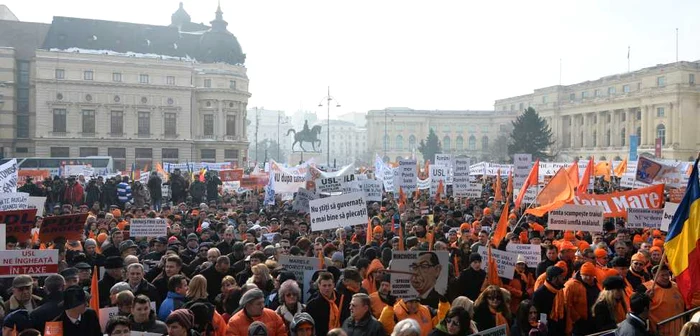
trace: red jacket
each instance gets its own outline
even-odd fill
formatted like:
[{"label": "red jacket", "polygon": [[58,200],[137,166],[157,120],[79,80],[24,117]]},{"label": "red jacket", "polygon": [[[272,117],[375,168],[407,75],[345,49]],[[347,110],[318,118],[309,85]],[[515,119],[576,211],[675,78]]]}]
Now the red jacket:
[{"label": "red jacket", "polygon": [[64,191],[64,204],[72,204],[74,205],[79,204],[83,204],[84,196],[84,191],[82,185],[77,182],[72,186],[67,185]]}]

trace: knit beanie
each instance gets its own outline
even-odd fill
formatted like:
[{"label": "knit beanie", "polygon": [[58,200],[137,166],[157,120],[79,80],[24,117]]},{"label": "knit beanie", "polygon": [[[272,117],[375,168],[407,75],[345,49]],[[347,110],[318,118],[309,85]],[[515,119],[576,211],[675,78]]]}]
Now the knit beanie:
[{"label": "knit beanie", "polygon": [[268,330],[264,323],[263,323],[259,321],[254,321],[256,322],[251,323],[248,329],[248,336],[267,336],[268,334]]},{"label": "knit beanie", "polygon": [[247,291],[242,296],[239,302],[239,306],[244,308],[246,304],[247,304],[254,300],[259,299],[263,299],[264,295],[262,291],[258,288],[254,288]]},{"label": "knit beanie", "polygon": [[171,312],[168,316],[166,320],[166,324],[177,323],[181,325],[185,330],[191,329],[194,325],[194,316],[192,312],[188,309],[178,309]]}]

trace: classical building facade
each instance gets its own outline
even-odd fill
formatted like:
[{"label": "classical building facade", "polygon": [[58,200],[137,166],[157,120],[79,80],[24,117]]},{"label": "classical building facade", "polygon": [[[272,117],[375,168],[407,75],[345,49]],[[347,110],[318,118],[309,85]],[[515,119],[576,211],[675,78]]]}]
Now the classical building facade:
[{"label": "classical building facade", "polygon": [[[244,64],[245,57],[235,36],[227,30],[222,11],[219,7],[210,26],[192,23],[182,5],[171,17],[171,26],[158,26],[56,16],[27,63],[26,75],[29,79],[29,104],[26,122],[21,118],[20,103],[13,104],[16,124],[12,147],[5,151],[5,156],[76,157],[101,155],[114,157],[116,169],[125,170],[135,163],[137,168],[152,167],[155,162],[183,162],[192,161],[245,163],[248,144],[246,133],[246,117],[249,82]],[[16,49],[12,44],[0,50],[0,58]],[[17,59],[16,72],[21,72],[24,65]],[[0,117],[0,128],[7,121]],[[0,60],[0,69],[7,65]]]},{"label": "classical building facade", "polygon": [[460,110],[415,110],[408,108],[389,108],[382,110],[372,110],[368,112],[367,117],[368,149],[370,153],[375,153],[388,160],[394,161],[400,158],[414,156],[420,160],[428,159],[432,161],[435,158],[423,158],[418,149],[421,140],[425,140],[428,136],[430,129],[434,130],[441,144],[444,153],[469,156],[478,160],[487,159],[498,161],[505,159],[501,157],[494,157],[494,147],[499,136],[508,137],[511,129],[511,123],[516,117],[516,111],[482,111]]},{"label": "classical building facade", "polygon": [[[371,162],[371,159],[367,152],[367,129],[359,127],[351,121],[339,120],[331,119],[329,127],[328,119],[318,121],[315,125],[321,125],[321,132],[319,136],[321,143],[320,149],[322,153],[312,155],[317,158],[317,162],[326,163],[327,159],[327,151],[330,150],[330,166],[335,162],[336,166],[347,165],[351,163],[365,164]],[[310,144],[306,143],[304,145],[307,150],[310,150]],[[328,135],[330,135],[330,142],[328,142]],[[330,128],[330,134],[326,132]],[[309,124],[313,128],[314,124]],[[296,150],[300,150],[297,146]]]},{"label": "classical building facade", "polygon": [[697,116],[700,111],[700,89],[696,84],[696,77],[700,72],[700,62],[688,62],[683,61],[641,69],[628,73],[604,77],[596,80],[565,86],[555,86],[537,89],[531,94],[497,100],[494,108],[500,112],[522,111],[528,107],[533,107],[548,123],[553,131],[556,143],[550,150],[564,160],[570,160],[577,157],[584,158],[593,155],[598,159],[621,159],[629,155],[630,135],[639,135],[638,153],[654,155],[656,139],[661,142],[661,156],[666,159],[693,160],[697,153],[700,140],[700,120]]}]

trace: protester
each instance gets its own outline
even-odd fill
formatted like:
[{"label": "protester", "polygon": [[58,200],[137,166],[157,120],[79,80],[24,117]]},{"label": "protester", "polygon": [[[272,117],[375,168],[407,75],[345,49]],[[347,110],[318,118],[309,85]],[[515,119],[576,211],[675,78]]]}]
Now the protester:
[{"label": "protester", "polygon": [[370,303],[369,296],[365,293],[355,293],[350,301],[350,316],[342,323],[342,329],[346,332],[348,336],[385,336],[385,330],[381,323],[373,317],[370,311]]},{"label": "protester", "polygon": [[594,321],[596,331],[601,331],[613,329],[624,320],[627,312],[627,307],[624,298],[624,283],[621,277],[617,276],[607,277],[603,282],[604,291],[601,291],[594,305],[592,314]]},{"label": "protester", "polygon": [[108,336],[124,335],[128,335],[131,333],[131,329],[129,321],[125,317],[121,316],[114,316],[109,319],[106,325],[105,332]]},{"label": "protester", "polygon": [[471,328],[471,318],[469,312],[465,309],[461,307],[452,307],[447,313],[440,323],[431,331],[430,336],[464,336],[476,333]]},{"label": "protester", "polygon": [[669,323],[661,327],[657,327],[657,323],[666,319],[684,312],[685,310],[685,304],[683,297],[676,284],[671,281],[671,273],[666,264],[652,267],[652,274],[655,274],[655,279],[645,282],[644,285],[648,290],[648,295],[650,299],[649,316],[650,332],[668,335],[675,335],[679,333],[682,325],[678,323]]},{"label": "protester", "polygon": [[647,328],[647,321],[649,317],[651,300],[647,294],[643,293],[634,293],[630,299],[630,312],[625,319],[619,326],[615,332],[615,335],[620,336],[644,336],[651,335]]},{"label": "protester", "polygon": [[248,291],[241,297],[240,302],[241,309],[229,319],[228,326],[227,335],[245,335],[248,331],[250,324],[258,320],[267,327],[269,336],[287,336],[287,331],[284,322],[281,317],[271,310],[264,307],[264,295],[262,291],[256,288]]},{"label": "protester", "polygon": [[131,330],[139,332],[145,332],[161,334],[167,334],[168,332],[166,324],[161,321],[156,319],[155,311],[151,307],[151,300],[145,295],[137,295],[134,299],[134,303],[129,317],[129,321]]},{"label": "protester", "polygon": [[83,289],[77,286],[67,287],[64,293],[64,297],[62,305],[63,313],[56,319],[62,322],[64,335],[98,336],[102,336],[102,333],[97,314],[94,310],[87,308],[87,298]]},{"label": "protester", "polygon": [[503,325],[509,328],[511,319],[512,319],[509,306],[501,290],[498,286],[493,285],[489,286],[482,292],[474,303],[474,316],[473,318],[479,330],[484,330]]},{"label": "protester", "polygon": [[296,281],[294,280],[287,280],[280,285],[279,296],[280,304],[276,311],[276,313],[284,319],[285,325],[289,328],[290,324],[294,321],[294,317],[298,314],[304,312],[305,306],[300,302],[301,296],[301,291]]},{"label": "protester", "polygon": [[340,310],[336,301],[340,299],[337,294],[334,288],[335,280],[333,275],[328,272],[320,272],[316,281],[316,285],[318,289],[317,293],[311,297],[306,306],[306,312],[310,314],[314,319],[316,323],[316,331],[318,335],[327,334],[329,330],[341,327],[340,314]]}]

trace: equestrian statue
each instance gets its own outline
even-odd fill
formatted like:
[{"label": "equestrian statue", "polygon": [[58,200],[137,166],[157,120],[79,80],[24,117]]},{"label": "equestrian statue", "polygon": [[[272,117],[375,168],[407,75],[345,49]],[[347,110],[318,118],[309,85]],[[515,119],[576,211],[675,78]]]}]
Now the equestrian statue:
[{"label": "equestrian statue", "polygon": [[317,125],[309,129],[307,120],[305,120],[304,126],[302,131],[297,132],[293,129],[289,129],[287,133],[287,137],[290,133],[294,133],[294,141],[292,145],[292,151],[294,151],[294,147],[298,142],[300,147],[303,152],[307,152],[303,145],[304,142],[309,142],[312,144],[313,152],[317,152],[316,145],[320,146],[321,142],[318,136],[321,131],[321,126]]}]

